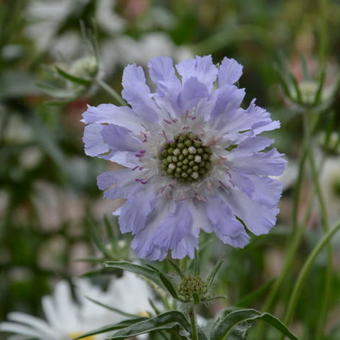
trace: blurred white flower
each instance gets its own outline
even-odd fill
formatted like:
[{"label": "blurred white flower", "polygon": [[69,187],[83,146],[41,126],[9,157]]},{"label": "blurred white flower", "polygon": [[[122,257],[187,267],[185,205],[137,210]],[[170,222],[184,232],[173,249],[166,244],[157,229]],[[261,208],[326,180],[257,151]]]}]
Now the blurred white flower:
[{"label": "blurred white flower", "polygon": [[175,61],[179,61],[190,58],[194,55],[192,53],[188,48],[176,46],[167,34],[160,32],[145,33],[138,41],[126,35],[122,35],[114,40],[108,40],[102,44],[102,58],[106,73],[110,73],[118,65],[125,65],[131,63],[146,65],[153,57],[166,55],[172,57]]},{"label": "blurred white flower", "polygon": [[56,186],[43,181],[37,181],[34,186],[35,194],[32,200],[35,208],[37,211],[40,221],[42,227],[48,229],[54,229],[59,227],[66,222],[78,221],[85,215],[85,205],[83,200],[80,200],[78,196],[73,192],[60,189]]},{"label": "blurred white flower", "polygon": [[96,21],[100,27],[110,34],[114,34],[122,31],[125,26],[125,21],[114,12],[116,4],[116,0],[99,0],[97,3],[96,17]]},{"label": "blurred white flower", "polygon": [[291,160],[288,160],[286,168],[281,176],[272,176],[270,177],[278,179],[281,182],[283,186],[283,190],[285,190],[293,186],[296,180],[298,172],[298,169],[296,163]]},{"label": "blurred white flower", "polygon": [[26,14],[26,19],[28,23],[26,30],[27,35],[36,42],[37,48],[40,50],[45,50],[50,44],[52,39],[63,21],[73,9],[78,1],[60,0],[56,1],[36,0],[35,1],[31,1],[27,7]]},{"label": "blurred white flower", "polygon": [[[88,331],[104,326],[109,323],[118,322],[126,317],[122,316],[96,304],[85,297],[93,298],[92,299],[135,315],[145,314],[150,308],[148,300],[151,296],[151,291],[144,281],[130,273],[124,273],[123,277],[118,279],[112,280],[107,291],[103,291],[85,279],[80,279],[76,280],[75,294],[79,301],[77,304],[73,298],[69,285],[64,281],[58,282],[52,296],[45,296],[42,300],[43,312],[46,320],[35,317],[28,314],[17,312],[8,313],[8,321],[0,322],[0,331],[15,334],[15,336],[10,336],[9,340],[27,339],[36,338],[40,340],[64,340],[71,339]],[[98,340],[105,339],[108,334],[101,334],[84,338],[88,340]]]}]

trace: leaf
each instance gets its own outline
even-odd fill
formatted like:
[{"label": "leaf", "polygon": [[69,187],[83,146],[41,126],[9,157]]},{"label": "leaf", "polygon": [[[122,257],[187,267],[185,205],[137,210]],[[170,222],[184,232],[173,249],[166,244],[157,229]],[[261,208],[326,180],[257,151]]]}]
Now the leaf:
[{"label": "leaf", "polygon": [[163,273],[155,267],[151,265],[147,265],[147,267],[148,267],[155,271],[155,273],[157,273],[161,281],[170,294],[176,299],[180,299],[178,295],[177,291],[171,280],[167,275]]},{"label": "leaf", "polygon": [[86,333],[76,338],[77,339],[81,339],[90,336],[94,335],[113,331],[117,330],[119,331],[111,335],[109,339],[122,339],[135,336],[142,334],[148,333],[153,331],[160,330],[170,329],[177,326],[182,327],[180,328],[190,333],[190,325],[188,321],[183,313],[179,311],[170,311],[159,315],[152,318],[139,318],[129,319],[119,323],[107,325],[103,327],[97,329]]},{"label": "leaf", "polygon": [[244,297],[237,303],[237,307],[245,308],[249,306],[261,296],[268,290],[270,289],[275,280],[273,279],[264,284],[254,291]]},{"label": "leaf", "polygon": [[144,277],[152,281],[158,285],[158,286],[163,287],[162,281],[160,280],[159,276],[154,270],[147,266],[139,265],[131,263],[124,261],[106,261],[104,264],[105,267],[110,268],[116,268],[128,271]]},{"label": "leaf", "polygon": [[147,318],[139,317],[135,317],[137,318],[129,319],[125,320],[118,323],[115,323],[107,325],[85,333],[80,336],[76,337],[74,340],[80,339],[92,336],[93,335],[109,332],[129,327],[129,326],[142,321],[146,319]]},{"label": "leaf", "polygon": [[183,313],[179,311],[169,311],[149,319],[134,324],[117,332],[108,339],[123,339],[155,331],[170,329],[179,326],[183,330],[190,332],[190,325],[188,321]]},{"label": "leaf", "polygon": [[232,331],[234,327],[242,323],[247,322],[253,323],[253,322],[258,320],[262,320],[266,322],[277,329],[284,335],[288,337],[293,340],[298,340],[279,319],[272,315],[268,313],[262,313],[253,309],[245,309],[233,310],[227,309],[229,310],[224,311],[221,316],[217,318],[211,330],[211,340],[221,340],[228,339],[228,336],[232,334]]},{"label": "leaf", "polygon": [[74,83],[86,86],[90,85],[91,83],[90,81],[82,78],[80,78],[69,73],[61,69],[60,67],[56,66],[55,66],[57,71],[59,75],[68,80]]},{"label": "leaf", "polygon": [[86,295],[86,299],[96,304],[113,312],[117,313],[126,317],[133,318],[137,316],[123,311],[119,309],[105,304],[101,302],[91,298],[87,296]]},{"label": "leaf", "polygon": [[213,283],[218,272],[223,264],[223,261],[221,260],[217,262],[217,263],[212,270],[207,279],[207,287],[208,291],[209,291]]}]

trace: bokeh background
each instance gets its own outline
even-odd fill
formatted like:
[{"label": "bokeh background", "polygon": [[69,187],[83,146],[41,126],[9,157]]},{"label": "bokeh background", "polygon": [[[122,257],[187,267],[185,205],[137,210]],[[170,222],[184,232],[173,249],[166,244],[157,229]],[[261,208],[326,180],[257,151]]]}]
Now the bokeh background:
[{"label": "bokeh background", "polygon": [[[315,91],[313,79],[320,63],[326,65],[326,80],[322,100],[326,103],[317,113],[324,115],[317,127],[315,142],[316,152],[322,163],[321,183],[332,223],[340,218],[340,127],[339,96],[335,91],[338,74],[340,50],[340,1],[332,0],[119,0],[0,0],[0,320],[4,320],[8,311],[23,311],[36,315],[41,313],[40,297],[50,292],[56,281],[80,275],[91,269],[91,264],[76,260],[96,255],[96,251],[91,240],[89,225],[94,223],[105,241],[104,215],[115,225],[111,213],[115,204],[104,200],[96,185],[96,175],[108,168],[107,162],[86,157],[83,151],[81,114],[89,104],[114,102],[101,80],[120,92],[122,68],[130,62],[146,66],[149,59],[158,55],[169,55],[178,61],[196,55],[211,54],[217,63],[225,56],[232,57],[244,65],[244,73],[239,85],[247,89],[245,104],[256,96],[258,105],[266,107],[283,125],[274,135],[277,148],[288,156],[289,165],[282,179],[285,187],[278,224],[271,234],[258,238],[243,250],[232,249],[211,238],[204,259],[207,265],[219,256],[227,260],[216,289],[229,295],[228,304],[238,304],[243,296],[269,282],[279,274],[290,233],[292,191],[297,171],[296,160],[301,150],[302,110],[288,98],[280,86],[281,76],[291,74],[303,91],[306,102]],[[322,254],[315,265],[301,296],[294,326],[306,339],[312,339],[321,303],[318,294],[322,289],[326,255]],[[284,291],[278,299],[285,300],[305,258],[322,234],[318,209],[311,209],[306,230]],[[331,304],[327,324],[327,339],[340,339],[340,273],[340,236],[334,240],[333,260],[334,272]],[[310,196],[310,177],[307,172],[303,182],[302,201]],[[60,70],[90,81],[82,83],[63,77]],[[206,318],[220,306],[216,304],[206,308]],[[262,296],[250,303],[261,310]],[[305,206],[301,203],[299,213],[304,214]],[[278,302],[277,313],[282,312]]]}]

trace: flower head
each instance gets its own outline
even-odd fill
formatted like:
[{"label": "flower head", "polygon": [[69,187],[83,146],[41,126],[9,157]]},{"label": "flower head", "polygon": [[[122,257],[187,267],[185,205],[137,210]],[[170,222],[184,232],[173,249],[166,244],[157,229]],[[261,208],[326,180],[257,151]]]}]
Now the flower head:
[{"label": "flower head", "polygon": [[119,211],[120,228],[123,233],[130,232],[134,235],[132,247],[139,257],[155,260],[163,260],[170,250],[173,258],[193,257],[200,231],[213,232],[224,242],[235,247],[244,247],[250,239],[244,225],[255,235],[267,233],[275,224],[278,211],[277,204],[281,194],[281,183],[268,176],[278,176],[284,171],[285,161],[275,149],[263,151],[273,143],[272,139],[258,135],[263,132],[279,128],[279,121],[273,121],[267,111],[257,106],[253,100],[246,110],[240,106],[245,94],[244,90],[234,85],[242,75],[242,66],[233,59],[224,58],[219,68],[214,65],[210,56],[185,60],[174,66],[170,57],[156,57],[149,62],[149,75],[156,88],[153,93],[147,84],[143,68],[130,64],[124,70],[122,95],[129,105],[120,107],[110,104],[103,104],[96,107],[89,106],[82,119],[86,125],[84,135],[85,151],[87,155],[99,157],[116,162],[127,167],[121,170],[103,173],[98,178],[98,185],[108,199],[125,198],[126,202]]},{"label": "flower head", "polygon": [[[32,339],[30,338],[45,340],[70,340],[86,332],[106,325],[113,322],[118,322],[124,319],[122,315],[115,313],[108,309],[96,304],[88,298],[137,316],[148,312],[151,308],[148,301],[152,296],[151,290],[143,280],[130,273],[124,273],[123,277],[115,280],[111,280],[108,288],[105,292],[93,285],[87,279],[80,279],[76,280],[75,294],[80,303],[76,303],[72,297],[69,285],[64,281],[60,281],[56,285],[53,295],[44,297],[42,301],[43,312],[46,320],[29,315],[25,313],[13,312],[8,314],[8,321],[0,322],[0,332],[8,332],[16,335],[9,339]],[[107,338],[107,334],[100,334],[84,338],[86,340],[101,340]]]}]

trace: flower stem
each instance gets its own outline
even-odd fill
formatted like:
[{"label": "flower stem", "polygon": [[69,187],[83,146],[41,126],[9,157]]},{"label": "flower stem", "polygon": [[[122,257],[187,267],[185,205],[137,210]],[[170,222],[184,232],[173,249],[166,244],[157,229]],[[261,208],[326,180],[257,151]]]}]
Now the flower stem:
[{"label": "flower stem", "polygon": [[314,248],[302,268],[291,295],[289,301],[287,310],[284,318],[284,322],[287,326],[292,320],[298,298],[305,280],[316,258],[322,250],[328,243],[335,234],[339,231],[340,227],[340,221],[338,221],[336,225],[328,231]]},{"label": "flower stem", "polygon": [[198,335],[197,322],[196,317],[195,306],[193,303],[191,307],[190,306],[189,314],[191,325],[191,330],[192,340],[198,340]]},{"label": "flower stem", "polygon": [[[282,271],[281,271],[280,275],[274,283],[270,292],[263,306],[263,311],[271,312],[274,308],[277,295],[288,275],[306,228],[306,223],[299,225],[299,205],[303,180],[304,178],[306,162],[309,156],[311,140],[312,138],[313,132],[318,120],[318,115],[314,116],[317,117],[309,125],[308,118],[309,112],[305,112],[304,115],[303,125],[304,135],[303,148],[299,163],[297,180],[293,196],[292,219],[292,231],[288,248],[285,257]],[[265,329],[263,324],[260,324],[257,329],[257,334],[256,338],[260,339],[264,338]],[[303,221],[306,222],[308,217],[308,210]]]},{"label": "flower stem", "polygon": [[110,86],[107,83],[100,79],[96,79],[96,83],[105,91],[110,95],[121,105],[126,105],[126,104],[120,95]]},{"label": "flower stem", "polygon": [[[325,274],[325,280],[324,289],[321,307],[321,310],[319,316],[316,335],[315,339],[321,339],[324,327],[325,322],[327,317],[327,312],[331,293],[332,275],[332,248],[331,244],[328,244],[327,249],[327,264]],[[315,186],[316,195],[319,201],[320,213],[321,221],[325,232],[329,231],[329,226],[328,215],[326,206],[320,183],[319,177],[319,173],[316,166],[313,152],[311,151],[309,157],[312,173],[313,182]]]}]

